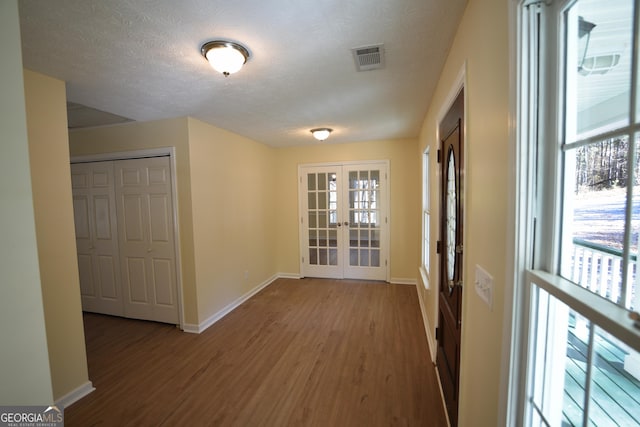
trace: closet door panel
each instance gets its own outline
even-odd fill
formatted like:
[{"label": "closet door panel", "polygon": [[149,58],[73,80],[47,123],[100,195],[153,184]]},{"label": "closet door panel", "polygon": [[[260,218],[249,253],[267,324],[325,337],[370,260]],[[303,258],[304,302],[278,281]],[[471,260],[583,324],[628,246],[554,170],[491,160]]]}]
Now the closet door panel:
[{"label": "closet door panel", "polygon": [[71,169],[74,214],[81,296],[83,310],[93,312],[123,316],[123,298],[120,272],[115,201],[113,162],[88,163],[72,164]]}]

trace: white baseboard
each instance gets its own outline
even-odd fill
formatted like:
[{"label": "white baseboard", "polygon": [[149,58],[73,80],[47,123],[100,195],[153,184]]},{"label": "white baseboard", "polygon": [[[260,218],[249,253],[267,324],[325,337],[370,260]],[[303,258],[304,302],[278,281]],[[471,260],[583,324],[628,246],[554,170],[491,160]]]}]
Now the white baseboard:
[{"label": "white baseboard", "polygon": [[391,284],[411,285],[417,285],[417,280],[415,279],[401,278],[391,278],[390,281]]},{"label": "white baseboard", "polygon": [[437,348],[437,343],[435,339],[432,334],[432,330],[430,325],[421,291],[418,289],[418,294],[420,309],[423,320],[425,331],[429,346],[431,361],[435,364],[436,360]]},{"label": "white baseboard", "polygon": [[278,273],[277,276],[277,278],[290,279],[301,279],[301,275],[297,273]]},{"label": "white baseboard", "polygon": [[447,427],[451,427],[451,423],[449,418],[449,414],[446,408],[446,401],[444,395],[444,394],[441,383],[441,379],[437,368],[434,364],[434,367],[437,379],[438,386],[440,393],[440,395],[445,415],[445,418],[447,422]]},{"label": "white baseboard", "polygon": [[55,405],[67,408],[82,398],[86,396],[95,390],[93,386],[91,381],[87,381],[87,382],[78,387],[55,401]]},{"label": "white baseboard", "polygon": [[260,284],[245,294],[235,300],[199,324],[198,325],[192,324],[183,324],[183,331],[185,332],[199,334],[221,319],[250,298],[279,278],[295,278],[289,275],[281,276],[280,274],[276,274]]}]

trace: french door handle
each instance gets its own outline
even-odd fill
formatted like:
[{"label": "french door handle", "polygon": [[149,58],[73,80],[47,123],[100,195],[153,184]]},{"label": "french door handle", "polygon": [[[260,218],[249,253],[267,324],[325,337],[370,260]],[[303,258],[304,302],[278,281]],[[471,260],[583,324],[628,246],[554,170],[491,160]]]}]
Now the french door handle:
[{"label": "french door handle", "polygon": [[347,221],[345,221],[344,224],[344,226],[349,226],[349,222]]}]

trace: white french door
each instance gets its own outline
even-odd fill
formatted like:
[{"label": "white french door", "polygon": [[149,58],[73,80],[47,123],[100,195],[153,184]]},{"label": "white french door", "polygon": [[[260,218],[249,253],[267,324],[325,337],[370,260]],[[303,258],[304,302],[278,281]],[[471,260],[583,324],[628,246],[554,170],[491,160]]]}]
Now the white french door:
[{"label": "white french door", "polygon": [[301,270],[302,276],[333,278],[346,278],[376,280],[388,280],[388,184],[388,162],[373,162],[372,163],[317,165],[302,165],[299,169],[299,183]]}]

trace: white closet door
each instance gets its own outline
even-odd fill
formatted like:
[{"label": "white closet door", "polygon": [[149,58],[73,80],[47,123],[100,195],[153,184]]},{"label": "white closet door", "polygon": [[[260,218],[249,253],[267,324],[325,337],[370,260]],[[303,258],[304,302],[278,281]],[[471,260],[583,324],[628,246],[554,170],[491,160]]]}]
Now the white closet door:
[{"label": "white closet door", "polygon": [[115,161],[117,212],[119,224],[119,240],[125,315],[128,317],[172,323],[179,323],[175,264],[174,233],[170,164],[168,157],[138,159]]},{"label": "white closet door", "polygon": [[113,162],[94,163],[72,164],[71,169],[74,214],[82,306],[85,311],[123,316],[123,300],[119,259],[114,186]]}]

